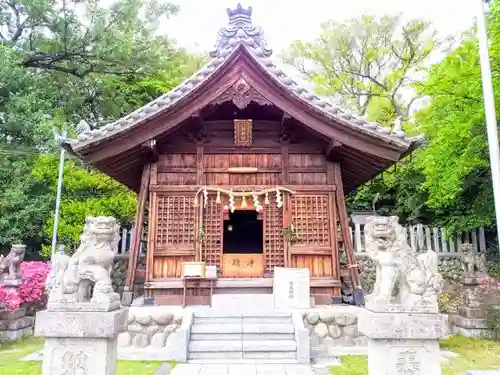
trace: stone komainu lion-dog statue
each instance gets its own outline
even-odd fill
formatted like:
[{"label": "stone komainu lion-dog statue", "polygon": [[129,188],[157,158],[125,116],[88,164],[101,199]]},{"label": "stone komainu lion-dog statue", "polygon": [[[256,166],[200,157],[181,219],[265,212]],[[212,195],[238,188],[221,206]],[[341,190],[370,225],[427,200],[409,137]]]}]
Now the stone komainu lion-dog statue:
[{"label": "stone komainu lion-dog statue", "polygon": [[21,276],[20,265],[24,259],[26,249],[26,245],[19,244],[17,245],[13,245],[10,252],[6,257],[0,256],[0,280],[20,280]]},{"label": "stone komainu lion-dog statue", "polygon": [[[366,298],[377,304],[391,304],[415,308],[422,307],[437,308],[437,296],[442,291],[443,280],[438,270],[438,256],[434,251],[430,250],[417,255],[408,245],[406,231],[399,223],[396,216],[388,217],[374,216],[367,218],[365,228],[365,242],[368,255],[374,261],[376,268],[376,278],[373,293]],[[400,293],[393,296],[397,284]]]},{"label": "stone komainu lion-dog statue", "polygon": [[464,243],[460,246],[459,250],[462,255],[461,262],[462,263],[463,275],[467,277],[475,277],[481,274],[487,274],[486,259],[485,254],[476,253],[473,245],[469,243]]},{"label": "stone komainu lion-dog statue", "polygon": [[[116,219],[112,217],[87,217],[83,232],[80,237],[80,245],[74,254],[70,257],[62,252],[55,254],[52,261],[52,268],[47,280],[46,289],[48,296],[48,309],[59,310],[69,310],[110,311],[120,307],[120,299],[119,294],[114,292],[110,272],[116,252],[119,238],[119,225]],[[93,293],[89,292],[93,286]]]}]

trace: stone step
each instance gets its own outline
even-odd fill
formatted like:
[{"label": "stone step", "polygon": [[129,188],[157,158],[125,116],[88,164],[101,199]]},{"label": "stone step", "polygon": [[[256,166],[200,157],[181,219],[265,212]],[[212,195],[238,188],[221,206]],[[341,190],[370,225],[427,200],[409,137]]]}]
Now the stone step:
[{"label": "stone step", "polygon": [[232,323],[237,324],[242,324],[243,320],[241,317],[194,317],[193,322],[193,324],[228,324]]},{"label": "stone step", "polygon": [[296,351],[263,351],[261,352],[243,352],[243,359],[254,360],[296,360],[297,355]]},{"label": "stone step", "polygon": [[294,334],[294,328],[293,324],[273,324],[263,323],[259,324],[255,323],[243,323],[242,327],[243,333],[256,334],[262,333],[263,334]]},{"label": "stone step", "polygon": [[[246,363],[276,363],[280,364],[291,363],[297,363],[295,352],[274,352],[259,354],[261,353],[251,353],[256,355],[248,357],[249,353],[237,352],[196,352],[192,353],[189,353],[188,359],[188,363],[229,363],[233,364]],[[267,353],[267,357],[263,355]]]},{"label": "stone step", "polygon": [[297,348],[295,340],[268,340],[270,341],[262,340],[249,340],[247,341],[243,341],[242,349],[244,353],[247,352],[295,352]]},{"label": "stone step", "polygon": [[229,340],[225,341],[219,340],[221,341],[190,341],[188,346],[190,354],[197,352],[242,352],[243,348],[243,342],[239,340]]},{"label": "stone step", "polygon": [[293,340],[251,340],[245,341],[231,340],[221,341],[190,341],[189,346],[189,353],[200,352],[247,352],[296,352],[296,342]]},{"label": "stone step", "polygon": [[246,324],[273,324],[278,325],[289,324],[293,324],[291,318],[279,317],[247,317],[243,318],[243,323]]},{"label": "stone step", "polygon": [[291,318],[292,315],[290,311],[277,310],[273,309],[246,309],[236,310],[233,308],[226,308],[224,309],[215,309],[195,311],[193,315],[195,319],[198,318],[267,318],[265,317],[274,318]]},{"label": "stone step", "polygon": [[208,323],[200,324],[195,322],[191,328],[191,334],[242,334],[246,333],[255,334],[294,334],[294,327],[292,323],[283,324],[267,323],[214,323],[216,324]]},{"label": "stone step", "polygon": [[242,323],[230,323],[224,324],[220,323],[212,324],[206,323],[208,324],[194,324],[191,328],[191,334],[242,334],[243,332]]},{"label": "stone step", "polygon": [[238,340],[242,341],[249,340],[294,340],[294,333],[233,333],[207,333],[191,333],[191,341],[231,341]]},{"label": "stone step", "polygon": [[194,333],[192,332],[190,336],[190,340],[193,341],[242,341],[243,334],[241,333]]},{"label": "stone step", "polygon": [[258,306],[263,309],[274,309],[274,298],[273,294],[214,294],[212,297],[212,307],[215,309],[228,309],[228,305],[230,307],[234,306],[242,310],[255,310],[255,307]]},{"label": "stone step", "polygon": [[[187,363],[200,364],[298,364],[298,361],[295,359],[261,359],[240,359],[234,358],[236,359],[216,358],[208,358],[204,359],[189,359]],[[198,354],[207,354],[205,353],[195,353]]]}]

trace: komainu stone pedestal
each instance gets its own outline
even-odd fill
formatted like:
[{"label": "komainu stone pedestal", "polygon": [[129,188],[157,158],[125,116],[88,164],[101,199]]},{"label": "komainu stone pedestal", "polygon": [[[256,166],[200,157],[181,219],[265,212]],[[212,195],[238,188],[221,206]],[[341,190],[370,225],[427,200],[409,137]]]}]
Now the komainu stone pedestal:
[{"label": "komainu stone pedestal", "polygon": [[433,313],[395,312],[376,312],[365,309],[359,316],[359,332],[368,337],[368,363],[369,375],[392,375],[407,374],[430,375],[441,375],[439,339],[445,336],[447,331],[447,316]]},{"label": "komainu stone pedestal", "polygon": [[31,316],[26,316],[26,308],[22,307],[13,311],[0,311],[0,343],[5,342],[12,341],[16,340],[33,333],[33,324],[34,318]]},{"label": "komainu stone pedestal", "polygon": [[478,276],[464,276],[461,280],[463,293],[462,296],[462,304],[458,310],[458,314],[454,315],[450,319],[453,325],[453,330],[458,333],[467,337],[488,337],[493,335],[492,330],[488,329],[486,322],[486,311],[487,307],[483,298],[480,292],[480,284]]},{"label": "komainu stone pedestal", "polygon": [[125,330],[127,319],[127,309],[121,309],[108,312],[99,312],[41,311],[36,314],[35,335],[45,337],[45,345],[43,355],[43,375],[61,375],[70,374],[93,375],[114,375],[116,371],[117,349],[117,335]]},{"label": "komainu stone pedestal", "polygon": [[36,313],[35,334],[46,338],[43,356],[42,375],[116,375],[117,336],[126,329],[128,309],[120,307],[119,295],[113,291],[110,273],[119,238],[119,224],[113,217],[87,217],[79,246],[71,258],[62,251],[52,257],[52,267],[46,285],[48,296],[47,310]]}]

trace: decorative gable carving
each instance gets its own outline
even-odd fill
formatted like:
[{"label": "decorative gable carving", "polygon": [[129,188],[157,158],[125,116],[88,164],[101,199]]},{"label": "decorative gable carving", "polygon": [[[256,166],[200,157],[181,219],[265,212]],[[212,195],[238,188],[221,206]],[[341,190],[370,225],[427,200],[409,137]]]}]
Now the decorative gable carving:
[{"label": "decorative gable carving", "polygon": [[231,101],[240,109],[244,109],[252,101],[258,104],[263,105],[273,105],[252,87],[241,77],[233,86],[226,91],[220,96],[211,103],[216,105]]},{"label": "decorative gable carving", "polygon": [[234,119],[234,135],[235,137],[234,142],[236,147],[248,147],[252,146],[252,130],[253,120],[246,120]]}]

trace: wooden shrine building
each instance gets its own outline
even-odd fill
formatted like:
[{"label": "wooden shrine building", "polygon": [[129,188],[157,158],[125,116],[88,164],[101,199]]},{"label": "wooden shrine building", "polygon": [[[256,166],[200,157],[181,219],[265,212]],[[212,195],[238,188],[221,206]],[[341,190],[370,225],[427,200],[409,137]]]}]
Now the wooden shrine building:
[{"label": "wooden shrine building", "polygon": [[[271,293],[273,267],[309,268],[311,292],[318,304],[330,303],[333,295],[340,295],[341,276],[350,278],[355,288],[361,288],[350,236],[344,195],[395,163],[416,146],[417,140],[405,136],[401,129],[391,131],[352,114],[302,86],[271,58],[272,52],[266,45],[262,29],[251,22],[251,8],[245,9],[239,5],[235,10],[228,10],[229,23],[219,31],[216,46],[208,63],[179,86],[125,117],[97,129],[81,125],[78,139],[68,141],[65,147],[82,160],[137,192],[139,201],[127,276],[127,287],[131,288],[137,266],[140,233],[147,229],[146,295],[154,296],[159,304],[180,304],[183,286],[182,273],[184,262],[196,261],[217,267],[219,275],[214,285],[216,293]],[[208,286],[201,280],[187,295],[188,304],[208,304]],[[344,269],[339,262],[343,253],[347,262]]]}]

